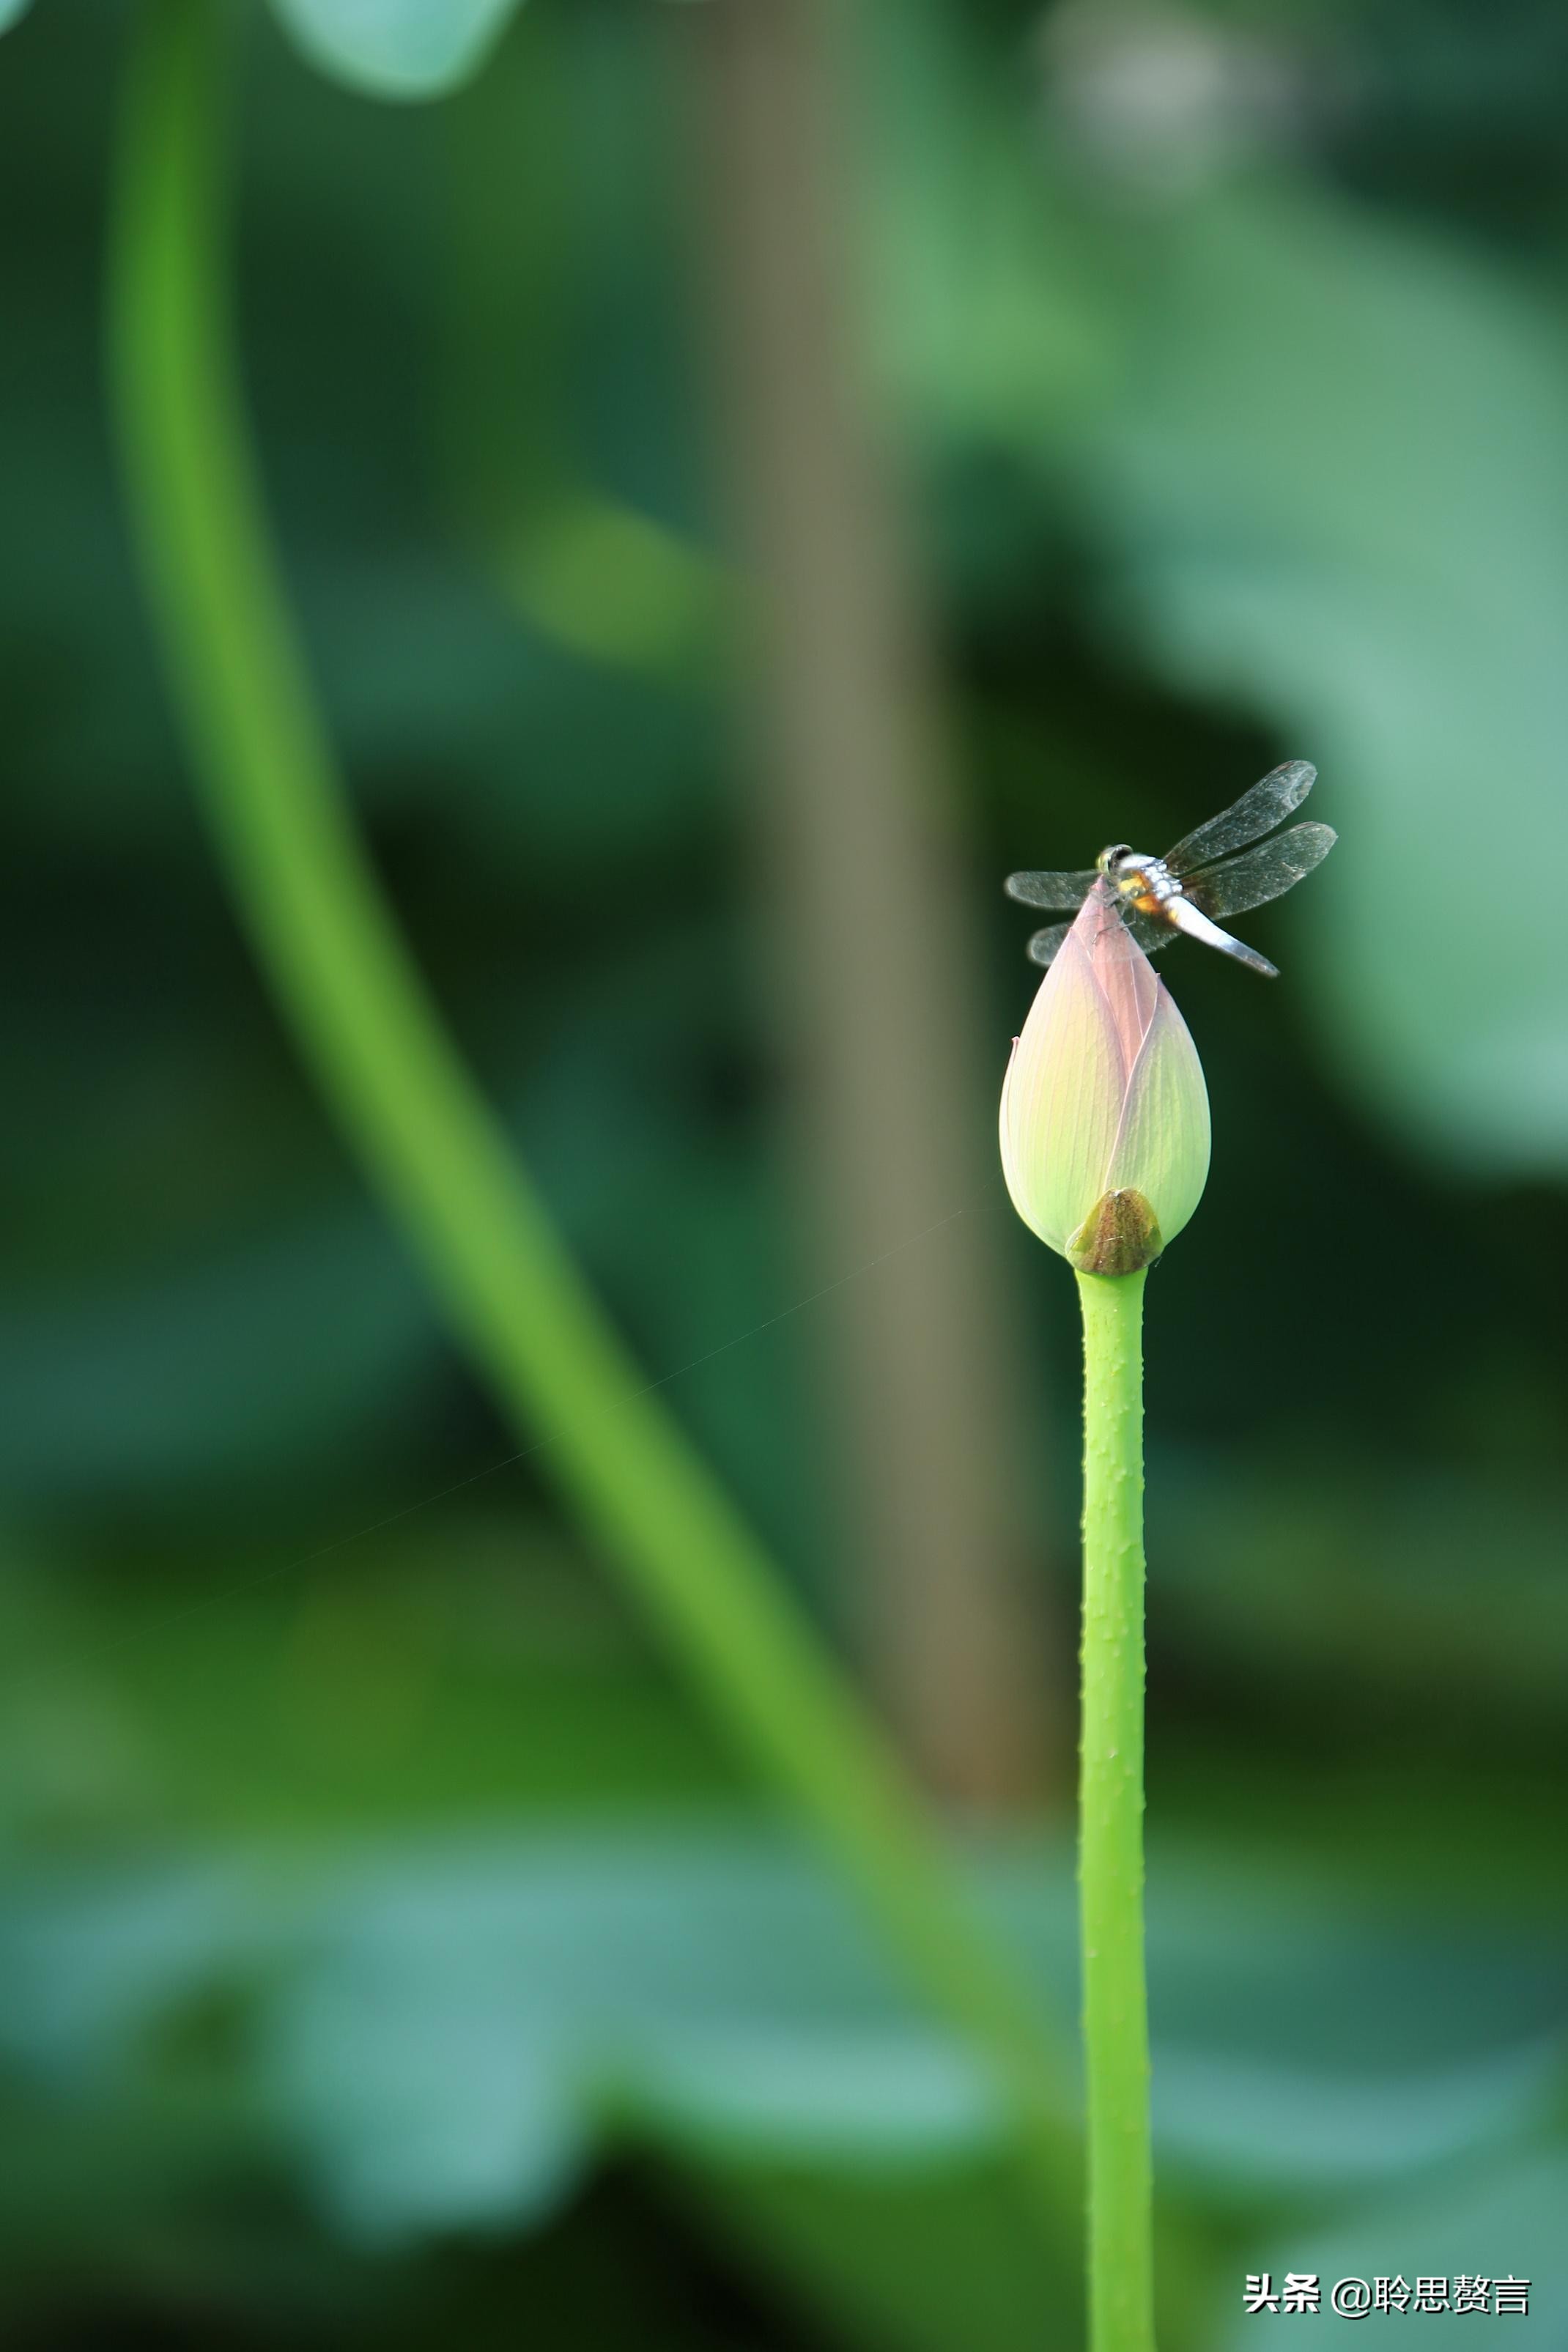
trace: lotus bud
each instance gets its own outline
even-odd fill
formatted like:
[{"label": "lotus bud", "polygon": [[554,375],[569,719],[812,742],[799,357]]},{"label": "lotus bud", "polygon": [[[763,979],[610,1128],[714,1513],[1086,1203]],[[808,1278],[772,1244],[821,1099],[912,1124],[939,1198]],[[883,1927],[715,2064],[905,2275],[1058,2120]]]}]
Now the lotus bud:
[{"label": "lotus bud", "polygon": [[1039,988],[1010,1060],[1002,1092],[1000,1134],[1003,1166],[1014,1206],[1034,1232],[1082,1273],[1119,1276],[1150,1265],[1189,1221],[1202,1195],[1209,1163],[1210,1127],[1205,1085],[1191,1035],[1168,992],[1123,921],[1106,882],[1100,880],[1090,892]]}]

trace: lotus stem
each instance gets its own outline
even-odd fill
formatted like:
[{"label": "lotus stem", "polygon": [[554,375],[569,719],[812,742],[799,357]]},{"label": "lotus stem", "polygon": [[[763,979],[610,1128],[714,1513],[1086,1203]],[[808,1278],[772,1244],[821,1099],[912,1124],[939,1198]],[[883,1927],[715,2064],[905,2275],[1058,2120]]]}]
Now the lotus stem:
[{"label": "lotus stem", "polygon": [[1145,1271],[1120,1276],[1079,1274],[1085,1349],[1084,1556],[1079,1855],[1083,2021],[1086,2058],[1089,2352],[1153,2352],[1150,2076],[1143,1919],[1144,1560],[1142,1515],[1142,1315]]}]

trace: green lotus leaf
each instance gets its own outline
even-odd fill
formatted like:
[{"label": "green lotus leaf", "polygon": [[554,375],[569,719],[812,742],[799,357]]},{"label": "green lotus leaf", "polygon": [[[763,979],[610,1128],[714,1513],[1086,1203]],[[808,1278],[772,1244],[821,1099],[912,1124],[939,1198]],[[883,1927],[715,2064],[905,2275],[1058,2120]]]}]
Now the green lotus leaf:
[{"label": "green lotus leaf", "polygon": [[273,0],[279,16],[310,61],[362,92],[383,99],[412,100],[441,95],[452,90],[474,73],[512,15],[519,0]]}]

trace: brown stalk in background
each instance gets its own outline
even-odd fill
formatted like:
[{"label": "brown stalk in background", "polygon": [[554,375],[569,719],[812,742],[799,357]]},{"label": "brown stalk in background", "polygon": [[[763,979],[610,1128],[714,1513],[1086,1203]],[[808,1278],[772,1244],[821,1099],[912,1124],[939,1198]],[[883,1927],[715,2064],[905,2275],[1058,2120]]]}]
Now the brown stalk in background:
[{"label": "brown stalk in background", "polygon": [[858,362],[847,257],[852,208],[841,156],[833,34],[816,0],[716,0],[670,15],[688,58],[697,127],[695,211],[738,534],[761,583],[752,673],[766,870],[774,877],[784,1021],[819,1279],[870,1265],[832,1295],[831,1394],[862,1587],[860,1633],[878,1695],[932,1791],[962,1806],[1004,1811],[1037,1793],[1048,1739],[1038,1614],[1024,1580],[1010,1342],[986,1216],[995,1075],[963,898],[969,884],[954,817],[953,778],[931,644],[889,456]]}]

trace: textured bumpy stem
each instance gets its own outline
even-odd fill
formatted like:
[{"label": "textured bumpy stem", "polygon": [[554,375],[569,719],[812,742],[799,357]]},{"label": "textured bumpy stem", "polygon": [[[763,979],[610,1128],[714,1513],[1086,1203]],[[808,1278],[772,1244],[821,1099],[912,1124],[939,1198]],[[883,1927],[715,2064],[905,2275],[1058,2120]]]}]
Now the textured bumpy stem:
[{"label": "textured bumpy stem", "polygon": [[1091,2352],[1151,2352],[1153,2345],[1149,2062],[1143,1928],[1144,1557],[1142,1529],[1142,1310],[1145,1272],[1117,1276],[1079,1275],[1085,1348],[1084,1568],[1079,1873],[1088,2121],[1089,2257]]},{"label": "textured bumpy stem", "polygon": [[1055,2235],[1075,2177],[1065,2061],[1031,1986],[975,1916],[890,1753],[746,1528],[640,1377],[563,1246],[542,1203],[456,1055],[385,906],[345,805],[282,589],[246,431],[228,318],[223,38],[227,12],[208,0],[144,0],[131,63],[116,178],[109,268],[110,377],[132,528],[158,639],[197,782],[235,897],[283,1012],[333,1114],[418,1257],[449,1323],[480,1367],[525,1444],[544,1441],[543,1463],[706,1700],[836,1859],[911,1975],[987,2064],[1033,2177],[1039,2221]]}]

